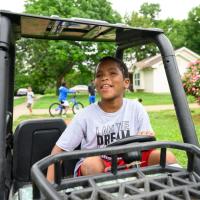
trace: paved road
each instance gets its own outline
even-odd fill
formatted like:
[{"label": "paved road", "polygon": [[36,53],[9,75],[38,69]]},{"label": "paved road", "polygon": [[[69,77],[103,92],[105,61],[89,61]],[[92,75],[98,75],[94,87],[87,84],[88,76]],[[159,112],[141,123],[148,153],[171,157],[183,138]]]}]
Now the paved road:
[{"label": "paved road", "polygon": [[[18,105],[14,107],[14,115],[13,119],[15,120],[22,115],[30,115],[30,114],[27,108],[26,107],[26,103],[25,103]],[[48,109],[33,109],[33,113],[31,114],[36,115],[36,114],[39,115],[44,114],[48,114]]]},{"label": "paved road", "polygon": [[[28,115],[30,114],[27,108],[26,107],[26,103],[24,103],[14,107],[14,120],[15,120],[22,115]],[[145,106],[145,109],[148,111],[153,111],[170,110],[174,110],[174,105],[156,105],[152,106]],[[48,109],[33,109],[33,115],[49,114]],[[191,104],[189,104],[189,106],[191,109],[196,108],[200,108],[200,105],[199,105],[195,103]]]},{"label": "paved road", "polygon": [[[30,115],[29,111],[26,106],[27,105],[26,101],[25,103],[23,103],[14,107],[14,113],[13,120],[15,120],[22,115]],[[31,114],[35,114],[39,115],[44,114],[48,114],[48,109],[33,109],[33,113]],[[34,100],[35,101],[36,101],[42,96],[38,95],[37,95]]]}]

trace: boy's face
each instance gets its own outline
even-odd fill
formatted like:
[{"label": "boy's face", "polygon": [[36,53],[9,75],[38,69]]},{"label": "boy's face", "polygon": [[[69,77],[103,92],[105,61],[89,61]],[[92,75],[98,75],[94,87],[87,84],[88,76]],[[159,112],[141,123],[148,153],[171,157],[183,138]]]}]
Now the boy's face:
[{"label": "boy's face", "polygon": [[31,92],[32,90],[32,88],[30,87],[28,87],[28,91]]},{"label": "boy's face", "polygon": [[121,71],[118,66],[119,64],[111,60],[107,60],[99,64],[96,70],[96,72],[95,85],[98,92],[102,99],[103,100],[113,100],[117,98],[122,98],[124,93],[124,91],[129,85],[129,79],[123,77],[123,75]]}]

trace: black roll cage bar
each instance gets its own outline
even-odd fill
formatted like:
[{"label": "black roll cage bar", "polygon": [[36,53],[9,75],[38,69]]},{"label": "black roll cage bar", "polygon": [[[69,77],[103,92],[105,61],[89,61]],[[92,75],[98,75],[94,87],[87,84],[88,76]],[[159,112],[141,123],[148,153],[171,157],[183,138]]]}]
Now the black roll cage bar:
[{"label": "black roll cage bar", "polygon": [[[188,143],[199,146],[198,140],[196,134],[186,97],[178,70],[177,64],[173,48],[170,42],[161,30],[157,29],[150,29],[134,28],[123,25],[116,24],[111,24],[103,22],[77,19],[66,19],[46,17],[24,14],[19,14],[6,11],[0,11],[0,84],[0,157],[0,199],[4,199],[5,179],[5,172],[6,150],[8,144],[6,144],[6,138],[8,133],[12,133],[13,110],[14,88],[15,55],[15,42],[20,37],[62,40],[92,41],[97,42],[102,41],[115,42],[117,46],[116,57],[122,59],[124,50],[139,44],[155,43],[158,47],[161,53],[167,78],[172,96],[178,120],[184,143]],[[28,19],[30,18],[34,19],[49,20],[55,21],[59,19],[62,22],[79,23],[83,25],[103,27],[104,28],[109,27],[109,30],[99,33],[95,32],[91,38],[61,36],[63,37],[41,35],[39,36],[24,34],[21,29],[23,17]],[[102,35],[107,33],[110,30],[115,31],[116,37],[109,39],[99,39]],[[200,175],[200,164],[199,160],[195,160],[195,169]],[[8,113],[11,113],[10,122],[9,128],[8,129],[6,119]]]}]

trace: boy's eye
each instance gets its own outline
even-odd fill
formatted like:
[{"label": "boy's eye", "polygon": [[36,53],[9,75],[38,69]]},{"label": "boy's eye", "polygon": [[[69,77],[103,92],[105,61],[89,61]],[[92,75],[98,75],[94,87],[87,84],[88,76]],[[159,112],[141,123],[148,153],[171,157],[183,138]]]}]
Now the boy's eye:
[{"label": "boy's eye", "polygon": [[97,79],[98,78],[102,76],[101,74],[96,74]]},{"label": "boy's eye", "polygon": [[98,73],[96,74],[96,78],[100,78],[104,76],[114,76],[118,74],[119,73],[115,71],[111,71],[109,72],[105,73],[107,74],[102,73]]},{"label": "boy's eye", "polygon": [[109,73],[112,75],[116,75],[118,73],[114,71],[113,71]]}]

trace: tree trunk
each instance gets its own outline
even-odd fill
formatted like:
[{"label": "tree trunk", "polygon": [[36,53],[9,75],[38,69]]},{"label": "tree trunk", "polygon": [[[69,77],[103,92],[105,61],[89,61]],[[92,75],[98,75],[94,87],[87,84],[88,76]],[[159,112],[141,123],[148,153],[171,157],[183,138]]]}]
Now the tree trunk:
[{"label": "tree trunk", "polygon": [[58,90],[61,85],[62,82],[65,81],[64,78],[67,73],[71,70],[74,64],[71,62],[69,63],[67,63],[67,65],[65,69],[58,77],[56,81],[56,95],[60,94],[59,93],[59,90]]},{"label": "tree trunk", "polygon": [[61,86],[62,78],[60,79],[61,78],[57,79],[56,84],[56,94],[58,97],[59,93],[59,87]]}]

